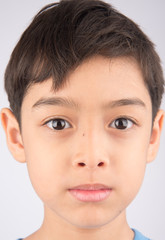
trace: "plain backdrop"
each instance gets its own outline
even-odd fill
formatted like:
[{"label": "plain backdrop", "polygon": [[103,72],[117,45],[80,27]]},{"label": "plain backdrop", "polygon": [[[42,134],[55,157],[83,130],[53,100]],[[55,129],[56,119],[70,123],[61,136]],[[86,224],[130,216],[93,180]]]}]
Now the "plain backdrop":
[{"label": "plain backdrop", "polygon": [[[37,229],[41,225],[43,217],[43,207],[40,200],[32,188],[28,175],[26,164],[17,163],[13,158],[7,148],[5,136],[1,125],[0,127],[0,240],[14,240],[20,237],[25,237]],[[165,126],[163,130],[159,152],[153,163],[148,164],[144,181],[139,193],[128,209],[128,221],[131,227],[138,229],[145,235],[150,237],[154,240],[164,240],[165,218],[165,149]],[[13,0],[15,1],[7,0],[4,1],[0,0],[0,108],[4,107],[8,107],[7,97],[4,90],[3,81],[4,72],[11,53],[20,36],[31,21],[35,14],[45,5],[52,2],[48,0]],[[140,25],[142,29],[151,39],[155,43],[157,52],[162,60],[163,71],[165,72],[165,0],[108,0],[113,6]],[[165,100],[163,100],[162,108],[165,109]]]}]

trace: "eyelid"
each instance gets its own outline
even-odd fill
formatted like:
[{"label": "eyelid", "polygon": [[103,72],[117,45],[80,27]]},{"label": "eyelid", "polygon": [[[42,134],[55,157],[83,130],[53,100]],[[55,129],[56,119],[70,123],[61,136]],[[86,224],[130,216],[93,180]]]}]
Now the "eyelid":
[{"label": "eyelid", "polygon": [[123,129],[119,129],[115,127],[112,127],[112,125],[115,121],[120,119],[124,119],[131,122],[133,126],[136,125],[138,125],[137,121],[136,121],[130,117],[122,115],[123,116],[119,116],[112,121],[111,122],[109,125],[111,127],[117,130],[121,130],[119,131],[123,130],[121,131],[127,130],[131,128],[133,127]]},{"label": "eyelid", "polygon": [[[118,130],[122,130],[115,127],[112,127],[112,125],[116,120],[121,119],[125,119],[131,122],[132,122],[133,125],[137,125],[138,127],[139,123],[136,121],[138,120],[136,120],[131,117],[123,115],[119,116],[112,120],[109,125],[110,127],[115,129]],[[70,125],[71,128],[73,126],[69,123],[71,122],[67,120],[62,116],[57,116],[59,117],[55,116],[57,117],[52,117],[49,119],[44,121],[44,123],[42,125],[44,126],[51,122],[52,121],[58,120],[62,120],[66,122]],[[124,130],[128,130],[129,129],[133,127],[131,127],[129,128],[122,129],[124,132]],[[47,127],[54,130],[55,131],[59,131],[61,130],[57,130],[49,127]],[[68,128],[69,127],[62,129],[63,130]]]},{"label": "eyelid", "polygon": [[[67,122],[71,128],[71,125],[68,120],[64,119],[65,118],[58,116],[60,117],[53,117],[48,120],[46,120],[43,124],[43,126],[48,125],[48,123],[53,122],[51,121],[56,121],[61,120]],[[48,126],[48,128],[49,128],[55,131],[61,131],[68,128],[67,126],[67,128],[63,127],[65,128],[61,130],[57,130],[52,128]]]},{"label": "eyelid", "polygon": [[[45,119],[43,119],[42,123],[43,121],[42,125],[44,125],[51,121],[56,120],[63,120],[69,122],[71,121],[69,119],[65,119],[67,118],[63,116],[58,115],[60,116],[52,116],[48,117]],[[71,125],[71,124],[70,123],[70,125]]]}]

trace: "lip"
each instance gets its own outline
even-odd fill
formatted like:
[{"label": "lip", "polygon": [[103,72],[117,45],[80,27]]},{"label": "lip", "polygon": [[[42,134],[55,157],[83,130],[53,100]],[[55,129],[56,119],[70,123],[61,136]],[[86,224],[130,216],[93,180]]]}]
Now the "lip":
[{"label": "lip", "polygon": [[101,190],[106,189],[110,189],[112,188],[103,184],[97,183],[95,184],[85,184],[76,186],[69,189],[70,190],[76,189],[79,190]]},{"label": "lip", "polygon": [[80,201],[85,202],[97,202],[102,201],[108,198],[112,190],[112,188],[108,186],[101,184],[85,184],[83,185],[79,185],[75,187],[69,189],[69,193],[75,198]]}]

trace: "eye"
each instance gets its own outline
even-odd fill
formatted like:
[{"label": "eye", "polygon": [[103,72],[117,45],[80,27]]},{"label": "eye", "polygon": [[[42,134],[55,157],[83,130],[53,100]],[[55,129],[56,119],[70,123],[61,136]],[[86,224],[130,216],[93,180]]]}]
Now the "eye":
[{"label": "eye", "polygon": [[66,128],[70,128],[71,126],[66,120],[62,119],[52,119],[48,121],[43,125],[46,125],[50,128],[54,130],[58,130],[56,131],[61,130],[62,130]]},{"label": "eye", "polygon": [[132,127],[134,123],[132,120],[125,118],[119,118],[115,120],[110,124],[110,127],[115,128],[119,130],[123,130],[128,129]]}]

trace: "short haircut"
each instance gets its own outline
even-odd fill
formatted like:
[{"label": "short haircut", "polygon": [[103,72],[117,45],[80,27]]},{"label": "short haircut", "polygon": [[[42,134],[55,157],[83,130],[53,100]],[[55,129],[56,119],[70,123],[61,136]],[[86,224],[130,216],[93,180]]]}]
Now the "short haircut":
[{"label": "short haircut", "polygon": [[21,122],[21,107],[24,96],[31,85],[45,81],[52,76],[53,81],[52,88],[58,90],[65,84],[67,74],[72,71],[85,60],[96,55],[100,55],[108,58],[123,57],[133,57],[139,65],[152,102],[152,113],[153,121],[160,106],[162,97],[164,90],[164,79],[159,57],[154,48],[153,44],[145,34],[140,29],[138,25],[115,9],[110,4],[97,0],[64,0],[60,2],[48,5],[41,10],[34,18],[32,22],[22,35],[12,54],[5,73],[5,86],[10,104],[10,107],[19,123]]}]

